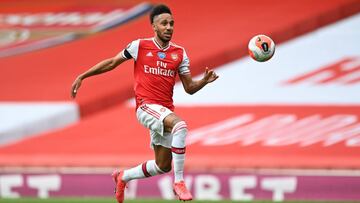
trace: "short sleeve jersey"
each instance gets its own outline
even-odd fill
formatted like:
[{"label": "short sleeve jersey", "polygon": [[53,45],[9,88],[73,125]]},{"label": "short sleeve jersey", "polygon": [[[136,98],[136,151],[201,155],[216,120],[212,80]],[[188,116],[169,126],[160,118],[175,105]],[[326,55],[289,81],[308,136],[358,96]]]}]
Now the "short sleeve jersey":
[{"label": "short sleeve jersey", "polygon": [[190,74],[189,65],[190,65],[189,60],[183,47],[182,47],[170,42],[166,47],[162,48],[153,37],[148,39],[139,39],[132,42],[122,52],[124,58],[134,58],[134,78],[135,80],[134,87],[136,103],[136,108],[143,104],[159,104],[164,106],[173,111],[174,110],[173,99],[173,89],[175,84],[176,74]]}]

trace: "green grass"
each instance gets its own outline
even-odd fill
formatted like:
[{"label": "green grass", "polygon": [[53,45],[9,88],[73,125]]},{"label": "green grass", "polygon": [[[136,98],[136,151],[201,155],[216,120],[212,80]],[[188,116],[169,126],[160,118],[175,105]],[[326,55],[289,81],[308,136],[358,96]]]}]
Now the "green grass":
[{"label": "green grass", "polygon": [[[100,198],[56,198],[46,199],[24,198],[20,198],[18,199],[0,199],[0,203],[116,203],[115,199],[107,198],[102,199]],[[175,200],[143,200],[139,199],[141,200],[127,200],[123,203],[182,203],[182,202]],[[206,202],[215,203],[239,203],[240,201],[192,201],[188,203],[208,203]],[[243,203],[272,203],[272,201],[256,201],[246,202],[242,201],[240,202]],[[311,201],[284,201],[286,202],[281,202],[284,203],[311,203]],[[349,202],[343,202],[337,201],[339,202],[330,202],[333,203],[351,203]],[[315,202],[314,200],[314,203],[319,203],[319,201]]]}]

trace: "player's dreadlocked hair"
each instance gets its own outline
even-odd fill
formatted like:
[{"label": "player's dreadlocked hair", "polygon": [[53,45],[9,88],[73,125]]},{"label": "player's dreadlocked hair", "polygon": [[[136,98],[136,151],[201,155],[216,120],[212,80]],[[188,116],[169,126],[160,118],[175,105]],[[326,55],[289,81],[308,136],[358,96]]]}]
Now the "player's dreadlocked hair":
[{"label": "player's dreadlocked hair", "polygon": [[161,4],[156,6],[152,9],[152,10],[150,14],[150,21],[152,25],[155,16],[165,13],[172,14],[169,8],[170,7],[165,6],[167,5]]}]

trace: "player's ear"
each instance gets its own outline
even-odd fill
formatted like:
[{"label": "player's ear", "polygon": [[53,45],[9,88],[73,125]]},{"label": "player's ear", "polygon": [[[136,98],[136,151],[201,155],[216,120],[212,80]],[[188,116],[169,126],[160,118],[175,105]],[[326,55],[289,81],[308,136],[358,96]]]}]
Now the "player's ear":
[{"label": "player's ear", "polygon": [[152,25],[153,30],[156,32],[158,30],[156,25],[155,24],[154,22]]}]

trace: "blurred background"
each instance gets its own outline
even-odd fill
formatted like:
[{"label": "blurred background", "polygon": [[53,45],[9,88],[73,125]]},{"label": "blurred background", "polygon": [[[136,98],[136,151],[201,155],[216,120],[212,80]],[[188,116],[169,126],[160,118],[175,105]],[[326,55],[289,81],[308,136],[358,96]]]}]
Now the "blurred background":
[{"label": "blurred background", "polygon": [[[147,13],[156,3],[165,3],[171,8],[175,21],[173,42],[185,47],[190,60],[192,76],[201,77],[206,66],[215,69],[220,78],[194,95],[186,95],[181,84],[177,83],[174,90],[175,112],[186,121],[189,127],[186,166],[186,182],[197,200],[223,200],[246,201],[260,200],[277,201],[297,200],[318,201],[360,201],[360,0],[300,0],[296,1],[274,0],[270,1],[226,0],[220,2],[200,0],[192,1],[171,0],[157,1],[123,0],[65,0],[61,1],[41,0],[1,0],[0,8],[0,198],[113,197],[113,185],[110,175],[114,168],[128,168],[153,158],[148,131],[137,122],[134,111],[133,88],[133,62],[129,61],[113,71],[84,81],[75,101],[70,98],[71,83],[78,75],[102,60],[116,55],[132,40],[154,36]],[[171,189],[172,173],[130,183],[125,196],[129,199],[147,198],[164,199],[175,199]],[[253,60],[247,54],[247,42],[256,34],[265,34],[271,37],[277,45],[274,57],[268,62],[260,63]]]}]

